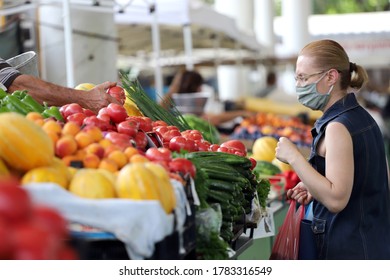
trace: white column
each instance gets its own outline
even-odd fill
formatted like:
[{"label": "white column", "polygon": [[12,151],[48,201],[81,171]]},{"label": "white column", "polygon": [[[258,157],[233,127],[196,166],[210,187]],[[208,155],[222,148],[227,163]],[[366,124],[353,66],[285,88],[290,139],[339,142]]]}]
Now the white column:
[{"label": "white column", "polygon": [[[237,65],[224,65],[218,66],[217,70],[219,97],[222,100],[237,100],[244,96],[248,95],[249,89],[248,83],[249,71],[246,67],[238,63]],[[234,18],[240,30],[247,32],[253,32],[253,0],[216,0],[214,4],[216,11]]]},{"label": "white column", "polygon": [[254,0],[254,30],[256,37],[259,42],[265,48],[261,50],[263,54],[269,56],[273,56],[275,51],[275,40],[274,25],[273,27],[274,22],[275,10],[274,0]]},{"label": "white column", "polygon": [[282,36],[283,42],[283,47],[285,50],[287,55],[296,55],[304,45],[306,45],[310,40],[310,36],[308,26],[308,18],[312,11],[311,0],[282,0],[282,6],[283,28],[284,32]]},{"label": "white column", "polygon": [[74,75],[73,52],[73,44],[72,27],[71,20],[70,5],[69,0],[64,0],[62,8],[63,8],[63,21],[64,31],[65,49],[66,71],[66,77],[67,83],[66,83],[68,87],[72,87],[75,85],[74,82]]}]

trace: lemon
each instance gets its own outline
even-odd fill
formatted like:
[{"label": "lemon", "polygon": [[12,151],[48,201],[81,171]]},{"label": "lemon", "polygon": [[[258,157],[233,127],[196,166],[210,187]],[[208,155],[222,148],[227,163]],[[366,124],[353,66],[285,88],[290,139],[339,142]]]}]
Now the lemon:
[{"label": "lemon", "polygon": [[82,90],[86,91],[90,90],[95,87],[95,85],[91,83],[82,83],[78,85],[74,88],[78,90]]}]

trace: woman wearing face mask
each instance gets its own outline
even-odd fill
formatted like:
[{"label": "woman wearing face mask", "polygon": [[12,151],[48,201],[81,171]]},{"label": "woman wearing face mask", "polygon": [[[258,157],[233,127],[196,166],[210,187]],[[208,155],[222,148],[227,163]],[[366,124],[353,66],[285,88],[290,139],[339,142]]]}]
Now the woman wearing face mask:
[{"label": "woman wearing face mask", "polygon": [[390,203],[387,162],[381,132],[374,120],[358,103],[354,94],[350,89],[360,89],[368,79],[366,71],[360,66],[350,62],[345,50],[336,42],[331,40],[322,40],[309,43],[300,51],[296,64],[296,89],[299,102],[312,109],[323,111],[323,116],[317,120],[312,130],[313,140],[310,157],[308,161],[302,155],[294,144],[286,138],[280,138],[276,150],[276,157],[292,166],[302,181],[287,193],[287,197],[293,199],[302,204],[307,204],[313,200],[313,215],[312,228],[317,245],[318,259],[390,259]]}]

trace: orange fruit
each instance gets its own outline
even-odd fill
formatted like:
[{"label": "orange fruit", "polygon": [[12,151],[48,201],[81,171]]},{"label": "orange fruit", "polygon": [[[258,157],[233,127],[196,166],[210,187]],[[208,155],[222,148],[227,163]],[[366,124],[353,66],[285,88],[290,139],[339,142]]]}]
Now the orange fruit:
[{"label": "orange fruit", "polygon": [[84,168],[95,168],[95,169],[99,167],[100,162],[100,158],[95,154],[91,153],[84,155],[83,160],[83,164]]},{"label": "orange fruit", "polygon": [[136,154],[131,157],[129,162],[132,163],[140,163],[149,162],[150,160],[146,157],[140,154]]},{"label": "orange fruit", "polygon": [[94,142],[98,142],[103,139],[103,134],[100,128],[99,128],[95,126],[91,126],[83,128],[83,131],[90,135]]},{"label": "orange fruit", "polygon": [[106,158],[111,159],[118,165],[118,169],[121,169],[124,165],[128,163],[128,159],[126,155],[122,151],[118,150],[114,150],[108,154]]},{"label": "orange fruit", "polygon": [[81,129],[79,125],[75,122],[68,122],[66,123],[65,123],[62,129],[62,135],[68,135],[75,136]]},{"label": "orange fruit", "polygon": [[103,158],[100,162],[98,168],[101,169],[105,169],[114,173],[119,170],[118,167],[117,163],[111,159],[105,158]]},{"label": "orange fruit", "polygon": [[55,148],[55,152],[58,157],[62,158],[65,156],[74,154],[77,150],[78,148],[76,140],[72,136],[68,135],[63,135],[56,143]]},{"label": "orange fruit", "polygon": [[92,143],[94,143],[94,141],[91,135],[84,131],[79,131],[74,137],[77,143],[78,147],[78,148],[82,149],[86,147]]},{"label": "orange fruit", "polygon": [[26,116],[27,119],[34,121],[38,120],[42,120],[44,119],[42,115],[40,113],[36,112],[29,112]]},{"label": "orange fruit", "polygon": [[130,147],[125,148],[124,153],[127,157],[129,161],[131,157],[136,154],[139,154],[139,151],[134,147],[128,146]]},{"label": "orange fruit", "polygon": [[48,119],[43,123],[42,128],[46,133],[51,132],[58,133],[56,134],[60,135],[62,131],[62,125],[58,122],[52,119]]}]

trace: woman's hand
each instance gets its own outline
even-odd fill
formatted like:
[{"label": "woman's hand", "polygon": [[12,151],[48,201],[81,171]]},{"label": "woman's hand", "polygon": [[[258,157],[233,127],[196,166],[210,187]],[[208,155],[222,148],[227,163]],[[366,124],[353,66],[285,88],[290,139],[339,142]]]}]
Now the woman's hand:
[{"label": "woman's hand", "polygon": [[308,192],[305,186],[302,182],[299,182],[295,187],[287,191],[287,199],[293,199],[297,201],[299,203],[305,205],[310,203],[312,199],[312,195]]},{"label": "woman's hand", "polygon": [[295,157],[296,159],[296,156],[301,155],[300,152],[295,144],[291,142],[288,138],[284,137],[280,137],[277,146],[275,150],[275,154],[276,158],[285,163],[290,164]]}]

